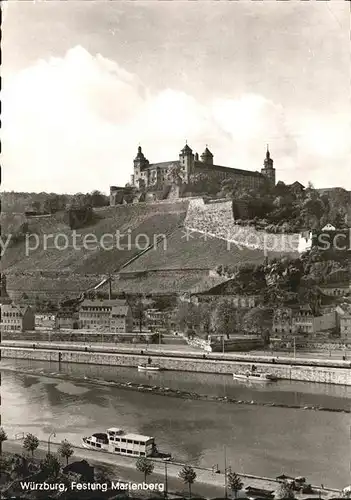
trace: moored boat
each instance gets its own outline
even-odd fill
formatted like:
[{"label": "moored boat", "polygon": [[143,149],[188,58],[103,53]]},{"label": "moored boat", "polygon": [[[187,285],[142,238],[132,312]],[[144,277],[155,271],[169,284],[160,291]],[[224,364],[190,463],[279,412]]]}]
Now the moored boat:
[{"label": "moored boat", "polygon": [[147,457],[154,456],[157,449],[154,437],[130,433],[125,433],[122,429],[116,428],[109,428],[106,433],[96,433],[89,437],[82,438],[83,446],[92,450],[105,451],[122,455],[138,457]]},{"label": "moored boat", "polygon": [[84,448],[93,449],[101,451],[109,451],[109,442],[107,433],[96,433],[91,436],[82,438],[82,442]]},{"label": "moored boat", "polygon": [[275,375],[267,373],[261,373],[250,372],[246,373],[233,373],[233,378],[239,380],[251,381],[258,382],[268,382],[277,381],[277,377]]},{"label": "moored boat", "polygon": [[158,365],[148,364],[141,364],[143,365],[138,365],[138,370],[141,371],[160,371],[161,369]]}]

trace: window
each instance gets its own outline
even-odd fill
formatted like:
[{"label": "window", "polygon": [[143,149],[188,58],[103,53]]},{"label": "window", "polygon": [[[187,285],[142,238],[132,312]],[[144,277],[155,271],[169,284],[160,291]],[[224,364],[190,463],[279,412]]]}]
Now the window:
[{"label": "window", "polygon": [[101,448],[101,444],[100,443],[96,443],[96,446],[97,448]]},{"label": "window", "polygon": [[126,443],[126,439],[124,437],[123,439],[122,437],[121,442]]},{"label": "window", "polygon": [[120,452],[121,451],[119,447],[115,447],[115,452]]},{"label": "window", "polygon": [[140,452],[140,456],[145,456],[145,452]]},{"label": "window", "polygon": [[127,450],[127,454],[132,454],[132,450]]}]

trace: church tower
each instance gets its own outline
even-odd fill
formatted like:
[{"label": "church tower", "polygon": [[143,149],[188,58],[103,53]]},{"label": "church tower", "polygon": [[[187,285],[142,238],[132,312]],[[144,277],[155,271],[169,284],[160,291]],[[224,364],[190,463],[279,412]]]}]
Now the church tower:
[{"label": "church tower", "polygon": [[143,184],[146,182],[147,178],[147,174],[145,170],[145,169],[149,164],[149,162],[143,154],[141,146],[139,146],[137,155],[134,160],[134,185],[138,187],[139,187],[140,181],[141,179]]},{"label": "church tower", "polygon": [[192,173],[194,169],[194,155],[192,149],[188,146],[187,142],[186,144],[179,154],[179,161],[182,173],[182,177],[188,184],[190,176]]},{"label": "church tower", "polygon": [[273,160],[271,159],[268,144],[267,146],[267,150],[263,168],[261,169],[261,173],[268,179],[271,184],[271,185],[275,186],[276,180],[275,168],[273,166]]}]

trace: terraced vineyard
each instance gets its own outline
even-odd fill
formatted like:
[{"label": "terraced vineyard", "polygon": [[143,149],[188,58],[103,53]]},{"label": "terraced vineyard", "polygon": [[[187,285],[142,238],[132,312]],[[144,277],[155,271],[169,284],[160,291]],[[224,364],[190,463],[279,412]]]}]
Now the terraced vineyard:
[{"label": "terraced vineyard", "polygon": [[[68,271],[81,274],[102,274],[119,270],[121,266],[140,253],[140,248],[144,248],[147,241],[153,243],[157,235],[170,233],[182,223],[186,214],[187,203],[181,202],[169,204],[144,204],[113,207],[97,211],[94,225],[77,230],[75,244],[73,238],[74,234],[63,221],[62,214],[57,214],[51,217],[33,218],[28,220],[29,225],[28,230],[30,234],[27,240],[31,247],[28,252],[24,240],[7,249],[1,261],[1,269],[8,273],[39,271]],[[117,230],[126,237],[120,238],[117,248],[105,249],[100,244],[104,235],[115,235]],[[92,235],[99,244],[82,245],[83,238]],[[112,236],[104,240],[105,245],[112,246]],[[139,239],[139,247],[135,244],[137,235],[145,235]]]},{"label": "terraced vineyard", "polygon": [[[250,249],[227,242],[223,239],[206,236],[202,233],[185,229],[184,224],[189,202],[183,201],[175,201],[171,203],[159,203],[128,205],[99,209],[94,212],[94,221],[90,226],[75,231],[79,235],[74,248],[73,239],[74,232],[70,230],[64,221],[62,212],[48,217],[36,217],[27,219],[29,236],[32,249],[28,252],[23,241],[9,247],[1,261],[1,266],[8,278],[8,290],[11,296],[19,300],[24,293],[30,297],[43,296],[57,299],[69,296],[76,296],[99,283],[106,274],[120,272],[120,278],[113,281],[114,292],[139,293],[171,293],[189,291],[202,291],[218,284],[223,278],[208,276],[219,264],[230,265],[247,262],[260,263],[266,258],[262,249]],[[116,235],[119,231],[118,245],[114,239],[114,247],[106,250],[100,245],[104,235]],[[89,235],[95,239],[92,246],[82,244],[83,238]],[[8,225],[7,230],[23,222],[21,218]],[[104,243],[112,247],[113,238],[109,236]]]},{"label": "terraced vineyard", "polygon": [[190,270],[208,270],[215,269],[219,264],[228,265],[234,265],[240,263],[250,262],[261,263],[264,259],[264,252],[260,250],[241,248],[234,244],[229,244],[222,239],[207,237],[200,233],[183,229],[178,229],[168,238],[166,250],[161,244],[156,250],[144,254],[131,264],[121,271],[122,276],[124,272],[142,272],[148,270],[175,270],[179,269]]},{"label": "terraced vineyard", "polygon": [[83,292],[91,288],[101,281],[101,276],[97,275],[91,275],[87,276],[74,274],[64,275],[57,273],[57,276],[43,276],[39,273],[32,273],[28,274],[7,274],[7,290],[11,298],[16,302],[26,302],[27,297],[31,303],[37,297],[41,299],[60,300],[67,298],[72,298],[77,297]]}]

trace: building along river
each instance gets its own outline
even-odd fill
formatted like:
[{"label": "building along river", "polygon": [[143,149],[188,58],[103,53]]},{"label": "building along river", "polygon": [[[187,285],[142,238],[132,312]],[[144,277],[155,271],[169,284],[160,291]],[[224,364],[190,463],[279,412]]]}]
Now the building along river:
[{"label": "building along river", "polygon": [[93,365],[63,364],[26,360],[5,360],[1,361],[2,375],[2,422],[10,437],[22,432],[30,432],[45,440],[53,429],[56,433],[56,442],[66,438],[78,446],[82,437],[115,425],[133,432],[155,436],[161,451],[171,451],[176,459],[197,465],[210,467],[216,463],[223,470],[225,446],[228,463],[236,472],[274,477],[282,473],[306,476],[309,482],[341,488],[350,482],[350,418],[348,414],[245,405],[232,405],[221,402],[187,400],[96,385],[89,383],[55,379],[49,375],[59,372],[67,376],[144,383],[204,394],[214,394],[245,400],[321,406],[332,408],[350,409],[351,387],[333,386],[284,381],[267,385],[245,385],[227,376],[208,374],[175,372],[139,373],[136,369]]}]

